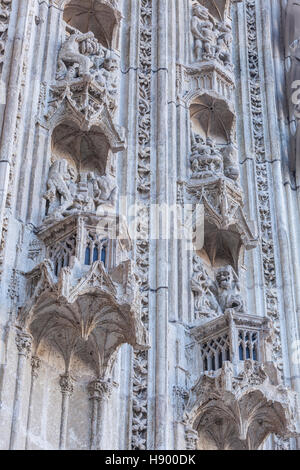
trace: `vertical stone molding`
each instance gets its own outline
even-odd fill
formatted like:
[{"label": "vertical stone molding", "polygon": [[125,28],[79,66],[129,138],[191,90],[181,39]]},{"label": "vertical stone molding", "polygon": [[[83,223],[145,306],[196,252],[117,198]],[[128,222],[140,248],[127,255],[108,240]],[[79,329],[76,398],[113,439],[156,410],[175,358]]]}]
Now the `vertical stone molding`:
[{"label": "vertical stone molding", "polygon": [[[138,111],[139,115],[138,144],[137,196],[137,202],[142,206],[138,209],[137,220],[136,260],[137,272],[140,281],[140,286],[142,305],[142,321],[147,327],[149,322],[149,240],[144,238],[144,234],[149,233],[150,173],[151,105],[151,84],[152,44],[152,0],[141,0],[140,5],[139,44],[139,61],[138,90],[139,94]],[[132,449],[143,450],[147,449],[147,396],[148,352],[135,352],[133,367],[133,398],[132,421]]]},{"label": "vertical stone molding", "polygon": [[251,111],[252,127],[256,165],[257,192],[259,208],[259,219],[261,238],[261,248],[263,263],[264,285],[267,316],[271,319],[273,326],[273,358],[276,362],[280,371],[283,372],[281,336],[280,329],[280,321],[278,308],[277,285],[276,271],[273,234],[273,224],[271,216],[271,207],[268,195],[270,188],[268,169],[268,164],[266,161],[266,153],[264,129],[263,100],[262,96],[258,49],[257,41],[256,4],[255,0],[246,0],[245,7],[247,26],[247,40],[249,71],[249,78]]}]

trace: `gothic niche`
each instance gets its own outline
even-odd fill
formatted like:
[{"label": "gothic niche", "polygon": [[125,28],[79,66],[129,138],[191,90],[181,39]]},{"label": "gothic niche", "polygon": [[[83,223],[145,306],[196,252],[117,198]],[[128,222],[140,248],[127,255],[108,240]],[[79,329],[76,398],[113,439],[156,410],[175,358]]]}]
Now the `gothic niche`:
[{"label": "gothic niche", "polygon": [[[99,118],[107,128],[113,139],[124,145],[123,136],[119,135],[121,130],[112,124],[117,105],[117,100],[119,85],[119,60],[118,56],[111,47],[111,38],[106,28],[110,28],[107,16],[107,9],[111,12],[111,3],[103,0],[93,0],[88,10],[86,3],[72,1],[66,5],[65,15],[68,22],[65,26],[65,37],[59,49],[55,76],[56,80],[54,84],[49,87],[47,109],[44,115],[48,126],[54,120],[58,120],[60,114],[73,113],[81,126],[89,129]],[[105,27],[100,25],[104,23]]]},{"label": "gothic niche", "polygon": [[216,178],[223,175],[227,178],[234,182],[238,181],[239,175],[239,171],[237,157],[237,149],[234,142],[235,114],[233,109],[229,102],[219,98],[215,93],[203,94],[195,98],[190,106],[190,116],[192,129],[191,136],[192,140],[191,145],[192,152],[190,157],[191,167],[191,178],[197,180],[202,180],[208,178]]},{"label": "gothic niche", "polygon": [[114,208],[117,197],[117,188],[114,176],[114,159],[108,142],[100,127],[93,126],[89,131],[80,130],[74,123],[66,121],[55,128],[52,137],[52,159],[47,182],[47,189],[44,195],[46,204],[44,225],[48,225],[72,214],[83,212],[96,213],[102,206]]},{"label": "gothic niche", "polygon": [[113,48],[117,50],[118,46],[119,25],[121,17],[121,13],[118,9],[118,0],[87,0],[83,2],[82,0],[69,0],[65,6],[63,18],[67,24],[83,33],[92,32],[96,40],[106,48],[109,49]]},{"label": "gothic niche", "polygon": [[191,287],[194,295],[194,318],[196,322],[200,320],[204,321],[208,319],[216,318],[223,314],[231,312],[234,313],[244,313],[244,303],[242,298],[239,280],[237,275],[231,265],[223,266],[211,271],[211,278],[208,272],[208,268],[206,268],[201,257],[195,254],[193,258],[193,274],[191,283]]}]

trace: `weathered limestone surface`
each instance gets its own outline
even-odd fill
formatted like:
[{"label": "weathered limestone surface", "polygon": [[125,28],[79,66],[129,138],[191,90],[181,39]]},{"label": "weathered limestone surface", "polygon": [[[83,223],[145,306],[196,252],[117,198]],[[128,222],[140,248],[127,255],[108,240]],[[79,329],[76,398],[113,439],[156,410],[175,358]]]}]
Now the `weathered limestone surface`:
[{"label": "weathered limestone surface", "polygon": [[[6,0],[0,0],[0,449],[119,449],[123,450],[170,449],[208,450],[299,449],[300,443],[300,287],[299,170],[300,6],[288,0]],[[195,237],[179,236],[178,227],[192,227]]]}]

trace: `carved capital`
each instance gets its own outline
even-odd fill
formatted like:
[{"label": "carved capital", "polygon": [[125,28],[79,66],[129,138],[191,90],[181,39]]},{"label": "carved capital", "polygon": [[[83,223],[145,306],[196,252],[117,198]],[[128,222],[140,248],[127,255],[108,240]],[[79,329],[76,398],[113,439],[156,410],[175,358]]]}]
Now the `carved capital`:
[{"label": "carved capital", "polygon": [[19,332],[21,333],[17,333],[15,340],[18,351],[20,355],[24,355],[26,358],[30,354],[32,343],[32,337],[30,334],[23,332]]},{"label": "carved capital", "polygon": [[193,429],[189,427],[187,427],[185,436],[186,438],[186,450],[196,450],[197,443],[198,437],[198,432]]},{"label": "carved capital", "polygon": [[73,385],[74,381],[70,374],[68,373],[67,373],[60,376],[60,381],[59,383],[61,388],[61,392],[62,394],[71,395],[73,392]]},{"label": "carved capital", "polygon": [[92,381],[88,386],[88,390],[90,398],[91,399],[100,400],[108,398],[110,398],[112,392],[113,386],[112,382],[110,380],[98,379],[99,380]]}]

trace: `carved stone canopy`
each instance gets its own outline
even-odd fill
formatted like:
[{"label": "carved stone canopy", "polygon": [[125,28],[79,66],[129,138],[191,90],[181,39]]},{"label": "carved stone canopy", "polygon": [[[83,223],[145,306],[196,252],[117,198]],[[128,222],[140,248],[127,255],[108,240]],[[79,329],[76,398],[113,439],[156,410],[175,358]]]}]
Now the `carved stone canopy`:
[{"label": "carved stone canopy", "polygon": [[52,153],[59,156],[68,157],[75,162],[77,170],[84,171],[97,171],[98,174],[103,175],[106,169],[106,164],[109,148],[109,144],[101,129],[94,126],[88,131],[81,130],[71,122],[65,122],[56,127],[52,135]]},{"label": "carved stone canopy", "polygon": [[229,14],[230,7],[232,3],[242,1],[240,0],[197,0],[196,5],[197,3],[208,9],[209,13],[218,21],[225,21]]},{"label": "carved stone canopy", "polygon": [[79,263],[75,263],[72,267],[62,268],[57,279],[54,273],[52,264],[48,259],[27,274],[28,286],[28,298],[20,313],[19,323],[24,331],[30,331],[35,341],[37,350],[42,340],[54,346],[63,356],[68,367],[74,355],[91,368],[97,377],[104,377],[109,373],[118,349],[123,343],[127,343],[138,349],[148,348],[148,337],[140,319],[140,305],[139,294],[134,282],[128,262],[124,264],[123,276],[113,270],[107,273],[101,261],[94,262],[89,268],[83,268]]},{"label": "carved stone canopy", "polygon": [[51,87],[49,92],[48,110],[46,116],[45,125],[50,128],[54,129],[61,124],[71,127],[79,129],[79,135],[83,132],[88,132],[92,130],[99,136],[100,133],[104,134],[105,138],[113,152],[117,152],[125,148],[125,139],[123,130],[114,124],[113,119],[112,112],[109,108],[105,96],[97,84],[93,80],[81,79],[73,83],[65,83],[61,85]]},{"label": "carved stone canopy", "polygon": [[201,450],[254,450],[260,447],[269,434],[276,433],[284,437],[294,437],[298,435],[298,431],[296,427],[297,409],[297,395],[283,386],[279,385],[271,363],[261,364],[249,360],[244,362],[244,369],[238,374],[234,374],[231,364],[226,361],[221,369],[214,373],[202,375],[190,392],[190,397],[185,412],[185,422],[188,429],[192,428],[198,432],[198,439],[197,448]]},{"label": "carved stone canopy", "polygon": [[82,33],[93,32],[98,41],[106,47],[109,48],[113,46],[113,38],[116,26],[120,23],[121,14],[118,9],[118,2],[115,0],[87,0],[83,2],[82,0],[70,0],[65,7],[64,12],[64,19],[66,23],[82,32]]},{"label": "carved stone canopy", "polygon": [[205,139],[210,138],[214,140],[218,144],[227,144],[234,140],[233,132],[235,121],[235,113],[231,103],[224,99],[220,99],[216,93],[212,92],[210,93],[205,93],[194,99],[190,107],[190,114],[194,131]]},{"label": "carved stone canopy", "polygon": [[257,246],[257,240],[247,220],[243,211],[243,202],[241,190],[238,186],[233,184],[231,180],[223,176],[218,176],[202,182],[195,181],[188,185],[187,189],[197,203],[201,203],[204,205],[205,223],[204,243],[207,254],[213,266],[216,260],[223,253],[227,260],[234,268],[238,272],[239,253],[242,245],[248,250]]}]

